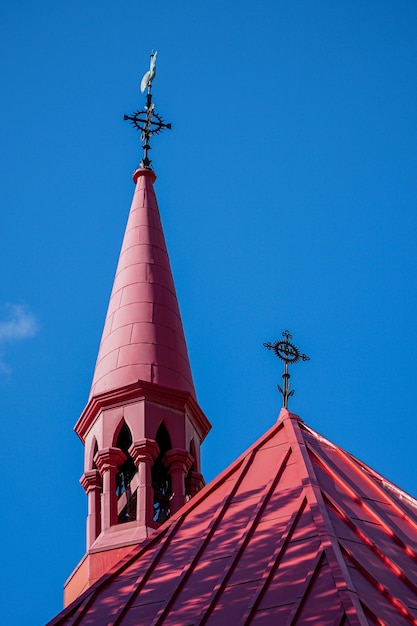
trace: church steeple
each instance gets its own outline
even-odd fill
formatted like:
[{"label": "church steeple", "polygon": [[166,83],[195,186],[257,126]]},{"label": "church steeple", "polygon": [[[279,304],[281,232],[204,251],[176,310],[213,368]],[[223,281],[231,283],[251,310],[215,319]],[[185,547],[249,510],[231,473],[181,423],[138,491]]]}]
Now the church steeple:
[{"label": "church steeple", "polygon": [[200,463],[200,444],[212,427],[197,403],[176,294],[154,189],[155,175],[149,164],[133,172],[135,189],[104,327],[88,403],[74,429],[85,446],[84,472],[80,480],[88,499],[87,529],[86,533],[87,553],[67,582],[65,588],[65,603],[70,602],[108,570],[135,544],[143,540],[204,486]]}]

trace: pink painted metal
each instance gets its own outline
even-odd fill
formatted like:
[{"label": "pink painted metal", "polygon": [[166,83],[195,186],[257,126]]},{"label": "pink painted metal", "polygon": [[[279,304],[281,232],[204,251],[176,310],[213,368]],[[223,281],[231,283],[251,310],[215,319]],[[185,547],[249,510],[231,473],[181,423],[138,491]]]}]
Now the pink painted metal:
[{"label": "pink painted metal", "polygon": [[[64,603],[68,604],[106,572],[134,545],[144,540],[161,525],[160,518],[155,513],[155,495],[164,483],[153,484],[152,471],[160,455],[160,471],[166,469],[172,483],[172,499],[167,501],[166,508],[172,514],[205,485],[201,474],[200,445],[211,427],[196,399],[178,305],[153,185],[156,177],[150,169],[139,169],[134,174],[135,190],[106,319],[88,404],[74,428],[85,447],[84,473],[80,481],[88,497],[88,511],[86,527],[87,553],[75,569],[64,586]],[[162,450],[159,446],[158,433],[162,427],[166,435]]]},{"label": "pink painted metal", "polygon": [[139,169],[134,174],[135,190],[113,287],[91,388],[90,397],[142,380],[189,392],[195,397],[195,393],[178,304],[153,184],[156,178],[154,171],[147,169]]},{"label": "pink painted metal", "polygon": [[355,458],[311,429],[297,416],[283,409],[277,423],[228,468],[184,506],[151,537],[135,547],[110,571],[51,622],[49,626],[85,624],[120,626],[205,624],[304,625],[350,625],[383,624],[388,626],[417,625],[417,501]]}]

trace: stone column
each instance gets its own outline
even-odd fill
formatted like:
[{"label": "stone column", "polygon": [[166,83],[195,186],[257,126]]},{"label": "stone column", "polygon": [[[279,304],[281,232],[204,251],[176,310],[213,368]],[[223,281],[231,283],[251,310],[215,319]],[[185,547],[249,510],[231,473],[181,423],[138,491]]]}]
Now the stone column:
[{"label": "stone column", "polygon": [[99,471],[96,469],[92,469],[84,473],[80,479],[80,482],[87,495],[88,501],[88,512],[86,526],[86,535],[87,551],[100,533],[101,529],[100,494],[101,496],[102,480]]},{"label": "stone column", "polygon": [[154,512],[153,507],[154,499],[153,495],[151,470],[153,464],[159,453],[159,446],[155,440],[146,438],[133,442],[129,449],[129,453],[138,469],[138,475],[139,479],[137,493],[137,509],[136,516],[139,526],[150,526],[153,519]]},{"label": "stone column", "polygon": [[105,449],[99,450],[94,457],[95,462],[103,479],[103,488],[101,504],[101,529],[106,531],[111,525],[116,525],[118,521],[116,487],[116,476],[119,467],[127,458],[125,454],[118,448],[109,447]]},{"label": "stone column", "polygon": [[164,455],[163,462],[167,468],[172,480],[172,489],[173,495],[171,503],[171,514],[175,513],[178,510],[185,504],[185,477],[193,462],[193,456],[185,450],[179,449],[171,449]]},{"label": "stone column", "polygon": [[186,478],[186,482],[185,486],[186,490],[186,496],[190,496],[188,497],[191,498],[195,495],[205,486],[205,482],[203,477],[201,473],[194,471],[189,471]]}]

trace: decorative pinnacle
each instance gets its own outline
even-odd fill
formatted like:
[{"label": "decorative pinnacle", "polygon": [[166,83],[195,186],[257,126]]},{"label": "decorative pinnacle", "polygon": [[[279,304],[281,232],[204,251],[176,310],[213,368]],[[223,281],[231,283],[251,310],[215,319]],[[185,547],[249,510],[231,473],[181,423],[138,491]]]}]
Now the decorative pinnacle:
[{"label": "decorative pinnacle", "polygon": [[283,404],[284,408],[288,408],[288,398],[294,395],[295,390],[290,390],[290,382],[289,384],[290,375],[288,371],[288,363],[294,364],[301,360],[306,361],[311,359],[305,354],[301,354],[297,347],[288,340],[293,338],[289,331],[285,330],[282,335],[286,340],[278,340],[272,344],[269,342],[263,344],[266,348],[275,352],[276,356],[284,362],[284,372],[282,376],[284,381],[283,388],[278,384],[277,387],[283,398]]},{"label": "decorative pinnacle", "polygon": [[141,93],[147,90],[146,103],[144,109],[137,111],[130,116],[124,114],[124,120],[129,120],[136,129],[141,131],[141,140],[143,144],[144,154],[140,166],[144,168],[150,169],[151,161],[148,154],[151,149],[150,142],[150,137],[155,134],[161,132],[164,128],[171,129],[171,124],[164,123],[162,117],[154,111],[155,105],[152,101],[152,94],[151,90],[153,81],[156,75],[156,60],[157,52],[150,54],[150,69],[144,75],[141,82]]}]

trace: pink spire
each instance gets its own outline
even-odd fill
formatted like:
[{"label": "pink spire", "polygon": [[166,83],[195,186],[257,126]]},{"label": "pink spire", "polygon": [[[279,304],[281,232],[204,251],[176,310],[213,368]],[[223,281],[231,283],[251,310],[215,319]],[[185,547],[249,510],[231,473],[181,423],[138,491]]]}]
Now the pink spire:
[{"label": "pink spire", "polygon": [[195,393],[180,314],[156,198],[153,186],[156,176],[151,169],[137,169],[132,177],[136,186],[110,300],[90,393],[90,398],[104,392],[116,389],[140,380],[154,383],[189,392],[195,397]]}]

